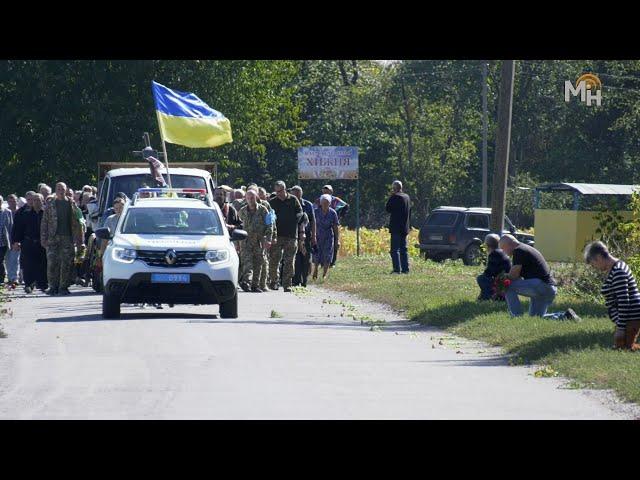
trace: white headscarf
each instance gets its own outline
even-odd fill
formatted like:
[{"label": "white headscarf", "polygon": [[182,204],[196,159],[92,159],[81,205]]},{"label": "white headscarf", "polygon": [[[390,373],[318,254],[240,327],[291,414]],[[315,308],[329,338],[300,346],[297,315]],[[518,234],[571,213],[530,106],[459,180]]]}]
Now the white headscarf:
[{"label": "white headscarf", "polygon": [[329,203],[330,204],[332,200],[332,199],[331,195],[327,194],[324,194],[320,196],[320,201],[325,200],[327,200]]}]

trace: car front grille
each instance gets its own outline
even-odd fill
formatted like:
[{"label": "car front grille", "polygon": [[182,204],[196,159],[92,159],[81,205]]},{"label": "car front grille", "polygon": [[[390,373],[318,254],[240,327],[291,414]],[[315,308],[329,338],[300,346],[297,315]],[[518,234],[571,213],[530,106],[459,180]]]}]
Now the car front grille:
[{"label": "car front grille", "polygon": [[177,257],[175,263],[171,264],[168,264],[165,257],[167,250],[156,251],[150,250],[139,250],[137,253],[137,259],[141,260],[150,266],[156,267],[175,268],[179,268],[192,267],[201,261],[204,261],[206,252],[202,251],[176,251]]}]

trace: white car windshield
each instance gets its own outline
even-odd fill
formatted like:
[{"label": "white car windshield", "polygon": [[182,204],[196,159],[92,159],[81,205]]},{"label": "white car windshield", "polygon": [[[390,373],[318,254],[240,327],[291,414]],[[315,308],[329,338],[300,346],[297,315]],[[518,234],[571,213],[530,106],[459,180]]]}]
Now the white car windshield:
[{"label": "white car windshield", "polygon": [[223,229],[218,216],[213,210],[175,207],[168,207],[164,208],[132,208],[128,210],[121,230],[121,234],[165,234],[188,235],[223,235]]}]

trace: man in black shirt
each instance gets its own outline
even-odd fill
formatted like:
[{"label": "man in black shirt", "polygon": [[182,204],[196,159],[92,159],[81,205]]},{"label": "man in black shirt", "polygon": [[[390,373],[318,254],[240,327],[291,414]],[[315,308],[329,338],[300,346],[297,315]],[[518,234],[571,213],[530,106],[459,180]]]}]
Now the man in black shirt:
[{"label": "man in black shirt", "polygon": [[505,295],[509,311],[512,316],[521,316],[523,312],[518,295],[530,297],[529,315],[557,319],[567,319],[580,320],[572,309],[562,312],[548,314],[547,310],[554,300],[557,293],[557,286],[546,261],[538,250],[528,245],[520,243],[513,235],[506,234],[500,238],[499,246],[506,254],[512,256],[513,265],[508,275],[511,280],[511,284],[508,288]]},{"label": "man in black shirt", "polygon": [[485,237],[485,244],[488,250],[487,266],[483,273],[477,277],[477,282],[481,290],[478,300],[490,300],[492,297],[492,286],[496,276],[502,273],[508,273],[511,269],[511,262],[508,256],[502,250],[498,248],[500,237],[496,234],[490,234]]},{"label": "man in black shirt", "polygon": [[299,242],[304,246],[304,233],[299,237],[298,233],[300,221],[303,215],[302,207],[297,198],[286,191],[286,184],[282,181],[276,181],[275,186],[275,195],[269,202],[276,215],[276,222],[277,236],[273,240],[270,251],[269,268],[269,289],[278,290],[278,276],[280,263],[284,256],[284,262],[282,272],[282,285],[285,292],[291,292],[291,288],[294,271],[294,264]]},{"label": "man in black shirt", "polygon": [[407,239],[410,229],[410,197],[402,191],[402,183],[397,180],[392,183],[392,194],[388,200],[386,206],[386,210],[390,215],[389,229],[391,236],[391,242],[390,254],[392,259],[393,269],[393,273],[400,273],[409,274],[409,268],[407,246]]}]

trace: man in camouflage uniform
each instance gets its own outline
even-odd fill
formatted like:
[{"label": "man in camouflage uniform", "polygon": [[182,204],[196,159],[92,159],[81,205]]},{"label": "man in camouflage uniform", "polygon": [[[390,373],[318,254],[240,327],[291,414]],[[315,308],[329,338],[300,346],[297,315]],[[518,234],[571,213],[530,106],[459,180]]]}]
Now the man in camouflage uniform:
[{"label": "man in camouflage uniform", "polygon": [[303,216],[303,210],[297,198],[286,191],[286,184],[282,181],[276,181],[275,187],[276,196],[269,201],[276,215],[277,237],[275,237],[270,250],[269,267],[269,289],[278,290],[278,278],[280,262],[284,259],[282,274],[282,285],[285,292],[291,292],[292,278],[293,278],[295,257],[298,250],[299,224]]},{"label": "man in camouflage uniform", "polygon": [[56,197],[48,205],[43,216],[41,228],[41,246],[47,250],[47,274],[49,286],[48,295],[70,295],[68,288],[72,281],[72,270],[74,262],[75,252],[74,243],[79,247],[83,246],[83,229],[76,212],[77,207],[73,204],[73,200],[66,196],[67,186],[61,182],[56,185]]},{"label": "man in camouflage uniform", "polygon": [[245,276],[239,284],[244,291],[263,292],[259,285],[260,275],[262,268],[265,248],[270,248],[273,230],[272,225],[265,224],[265,217],[268,213],[266,207],[258,202],[257,192],[252,189],[247,191],[245,198],[246,205],[242,207],[239,213],[239,217],[248,235],[241,250],[242,260],[245,270]]},{"label": "man in camouflage uniform", "polygon": [[[266,291],[268,290],[267,284],[267,280],[269,269],[269,250],[265,249],[263,257],[263,261],[262,268],[260,276],[260,286],[261,290]],[[259,186],[258,192],[260,203],[266,207],[269,212],[271,212],[272,208],[267,198],[267,193],[265,188]],[[273,229],[273,233],[272,238],[277,238],[277,228],[275,223],[272,224]]]}]

